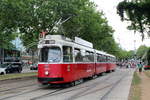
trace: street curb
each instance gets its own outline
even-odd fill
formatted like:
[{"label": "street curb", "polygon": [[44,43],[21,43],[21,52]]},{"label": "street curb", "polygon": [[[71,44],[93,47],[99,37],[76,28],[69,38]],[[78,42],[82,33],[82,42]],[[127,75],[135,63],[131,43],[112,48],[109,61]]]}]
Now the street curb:
[{"label": "street curb", "polygon": [[34,76],[26,76],[15,78],[6,79],[0,80],[0,82],[9,81],[14,81],[12,80],[18,81],[16,80],[20,80],[24,79],[22,80],[31,79],[37,78],[37,75],[32,75]]}]

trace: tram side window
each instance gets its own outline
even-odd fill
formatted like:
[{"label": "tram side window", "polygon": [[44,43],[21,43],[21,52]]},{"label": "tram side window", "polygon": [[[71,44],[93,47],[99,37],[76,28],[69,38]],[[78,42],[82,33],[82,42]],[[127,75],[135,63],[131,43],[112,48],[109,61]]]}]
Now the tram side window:
[{"label": "tram side window", "polygon": [[97,62],[102,62],[102,58],[100,54],[97,54]]},{"label": "tram side window", "polygon": [[82,62],[83,60],[83,59],[80,49],[75,48],[74,50],[75,56],[75,62]]},{"label": "tram side window", "polygon": [[113,56],[112,58],[112,62],[115,62],[115,58]]},{"label": "tram side window", "polygon": [[99,54],[97,54],[97,62],[106,62],[106,56]]},{"label": "tram side window", "polygon": [[46,47],[47,48],[42,48],[40,54],[40,59],[39,57],[40,62],[47,62],[48,56],[48,50],[50,50]]},{"label": "tram side window", "polygon": [[97,60],[97,62],[100,62],[100,59],[99,54],[96,54]]},{"label": "tram side window", "polygon": [[63,46],[63,61],[66,62],[72,62],[73,60],[72,51],[72,47],[67,46]]},{"label": "tram side window", "polygon": [[106,56],[102,56],[103,58],[103,62],[108,62],[107,57]]},{"label": "tram side window", "polygon": [[90,52],[90,54],[89,58],[91,62],[94,62],[94,53],[92,52]]},{"label": "tram side window", "polygon": [[111,59],[108,55],[107,60],[107,62],[111,62]]},{"label": "tram side window", "polygon": [[113,58],[113,62],[116,62],[116,60],[117,59]]},{"label": "tram side window", "polygon": [[113,62],[113,58],[111,56],[110,60],[111,58],[110,62]]},{"label": "tram side window", "polygon": [[84,58],[84,62],[91,62],[90,57],[90,53],[91,52],[87,51],[86,50]]}]

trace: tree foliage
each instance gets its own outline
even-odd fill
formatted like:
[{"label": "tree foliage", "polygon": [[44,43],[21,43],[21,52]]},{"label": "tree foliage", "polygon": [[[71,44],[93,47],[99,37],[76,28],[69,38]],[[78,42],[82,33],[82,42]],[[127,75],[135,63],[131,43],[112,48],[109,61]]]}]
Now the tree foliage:
[{"label": "tree foliage", "polygon": [[147,52],[148,48],[147,46],[143,45],[141,45],[138,49],[136,53],[137,57],[142,58],[145,53]]},{"label": "tree foliage", "polygon": [[134,58],[135,54],[136,53],[132,50],[128,51],[121,49],[117,52],[119,52],[118,57],[120,59],[129,59]]},{"label": "tree foliage", "polygon": [[16,36],[15,34],[8,33],[0,32],[0,48],[11,49],[11,48],[15,48],[16,47],[12,44],[12,40],[14,40]]},{"label": "tree foliage", "polygon": [[149,66],[150,64],[150,47],[147,52],[147,60]]},{"label": "tree foliage", "polygon": [[102,12],[98,12],[96,9],[96,5],[88,0],[1,0],[0,5],[0,20],[1,18],[0,25],[0,30],[3,32],[11,33],[15,32],[19,32],[24,46],[33,50],[35,50],[37,45],[39,34],[41,32],[47,32],[47,34],[62,34],[73,39],[76,36],[80,37],[84,39],[93,43],[95,48],[101,50],[106,51],[112,54],[117,55],[120,53],[117,51],[121,50],[115,42],[113,35],[114,30],[108,25],[107,20]]},{"label": "tree foliage", "polygon": [[[149,37],[150,35],[150,0],[133,0],[129,1],[125,0],[125,1],[119,3],[117,7],[118,13],[120,16],[122,21],[123,20],[130,21],[131,23],[131,24],[128,28],[132,30],[139,31],[141,34],[143,40],[145,35],[144,33],[145,31],[148,35]],[[125,12],[127,16],[125,17],[124,13],[125,15]]]}]

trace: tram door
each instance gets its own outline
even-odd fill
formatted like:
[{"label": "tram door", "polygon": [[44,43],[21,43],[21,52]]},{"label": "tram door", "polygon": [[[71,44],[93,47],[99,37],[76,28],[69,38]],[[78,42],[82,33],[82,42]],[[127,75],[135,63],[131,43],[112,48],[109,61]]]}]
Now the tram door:
[{"label": "tram door", "polygon": [[[74,71],[73,58],[73,50],[71,46],[63,46],[63,64],[64,62],[63,70],[65,70],[63,74],[66,75],[64,76],[68,78],[67,79],[73,80],[71,79],[75,76],[72,75],[74,75]],[[66,74],[65,72],[66,70]]]}]

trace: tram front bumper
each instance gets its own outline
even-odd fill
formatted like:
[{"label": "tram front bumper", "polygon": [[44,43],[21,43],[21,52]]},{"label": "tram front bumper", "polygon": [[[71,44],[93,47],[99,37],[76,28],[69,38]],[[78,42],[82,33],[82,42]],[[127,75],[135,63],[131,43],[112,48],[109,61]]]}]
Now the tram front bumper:
[{"label": "tram front bumper", "polygon": [[64,79],[62,78],[38,78],[38,81],[42,83],[44,83],[55,82],[60,81],[64,81]]}]

